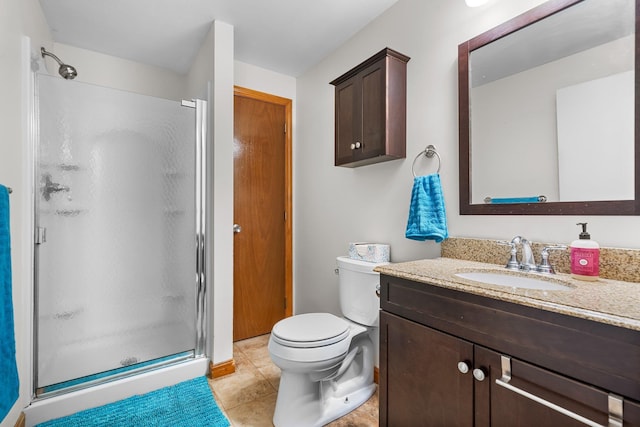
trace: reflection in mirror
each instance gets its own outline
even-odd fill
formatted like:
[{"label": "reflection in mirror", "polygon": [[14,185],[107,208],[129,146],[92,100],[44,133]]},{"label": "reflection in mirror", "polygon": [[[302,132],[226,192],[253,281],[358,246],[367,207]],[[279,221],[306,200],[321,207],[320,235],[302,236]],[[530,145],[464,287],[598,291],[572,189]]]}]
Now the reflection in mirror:
[{"label": "reflection in mirror", "polygon": [[554,0],[546,3],[461,45],[459,49],[460,109],[460,209],[462,214],[564,214],[623,215],[640,214],[636,131],[636,0]]}]

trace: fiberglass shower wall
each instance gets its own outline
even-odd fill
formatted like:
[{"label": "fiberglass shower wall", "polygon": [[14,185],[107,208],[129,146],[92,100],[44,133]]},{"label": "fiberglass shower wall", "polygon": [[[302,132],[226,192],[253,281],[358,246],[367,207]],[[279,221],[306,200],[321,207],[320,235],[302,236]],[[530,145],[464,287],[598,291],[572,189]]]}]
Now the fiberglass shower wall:
[{"label": "fiberglass shower wall", "polygon": [[176,102],[37,74],[37,108],[38,140],[36,166],[36,387],[40,392],[55,388],[50,386],[83,378],[92,380],[104,373],[118,373],[161,359],[194,354],[196,346],[196,302],[195,199],[196,127],[195,110]]}]

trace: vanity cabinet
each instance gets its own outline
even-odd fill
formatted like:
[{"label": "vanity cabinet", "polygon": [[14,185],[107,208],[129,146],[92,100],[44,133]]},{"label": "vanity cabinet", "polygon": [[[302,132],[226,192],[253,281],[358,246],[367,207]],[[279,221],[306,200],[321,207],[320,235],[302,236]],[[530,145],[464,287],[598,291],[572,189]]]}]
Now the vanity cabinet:
[{"label": "vanity cabinet", "polygon": [[331,82],[335,87],[335,165],[349,167],[361,166],[406,157],[406,65],[410,58],[391,49],[386,48]]},{"label": "vanity cabinet", "polygon": [[[380,359],[380,426],[408,426],[583,426],[586,419],[603,426],[609,425],[610,412],[621,408],[625,427],[640,425],[640,332],[588,320],[540,310],[494,299],[381,274]],[[541,399],[585,419],[584,421],[577,420],[541,404]]]}]

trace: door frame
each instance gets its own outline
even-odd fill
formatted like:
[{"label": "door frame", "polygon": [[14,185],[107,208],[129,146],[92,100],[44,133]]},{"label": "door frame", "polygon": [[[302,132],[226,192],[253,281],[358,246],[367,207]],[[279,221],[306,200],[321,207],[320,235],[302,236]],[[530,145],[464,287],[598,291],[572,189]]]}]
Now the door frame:
[{"label": "door frame", "polygon": [[285,107],[285,179],[284,198],[285,200],[283,208],[285,217],[284,257],[285,279],[284,283],[286,303],[285,312],[285,317],[290,317],[293,313],[293,289],[292,260],[293,255],[292,246],[292,224],[293,220],[292,197],[292,100],[274,95],[234,85],[234,97],[238,96],[280,105]]}]

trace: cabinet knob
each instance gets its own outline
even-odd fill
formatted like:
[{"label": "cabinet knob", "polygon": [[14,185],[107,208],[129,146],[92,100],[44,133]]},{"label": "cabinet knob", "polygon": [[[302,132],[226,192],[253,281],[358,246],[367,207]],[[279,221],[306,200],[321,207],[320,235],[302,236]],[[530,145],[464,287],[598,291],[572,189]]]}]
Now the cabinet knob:
[{"label": "cabinet knob", "polygon": [[471,368],[469,363],[465,361],[459,361],[457,365],[458,370],[463,374],[465,374],[469,372]]},{"label": "cabinet knob", "polygon": [[350,145],[351,150],[358,149],[363,145],[359,142],[355,142]]},{"label": "cabinet knob", "polygon": [[477,368],[473,370],[473,375],[475,379],[479,381],[483,381],[486,377],[486,373],[484,369],[480,368]]}]

